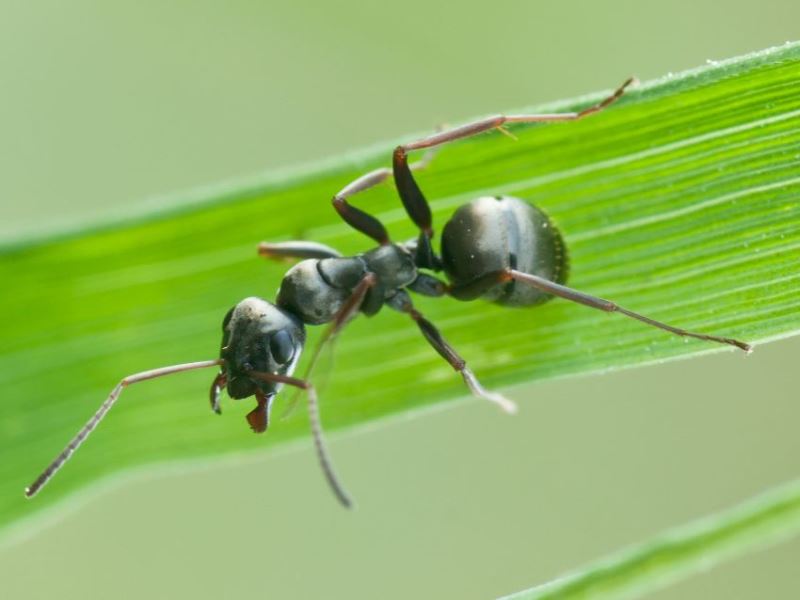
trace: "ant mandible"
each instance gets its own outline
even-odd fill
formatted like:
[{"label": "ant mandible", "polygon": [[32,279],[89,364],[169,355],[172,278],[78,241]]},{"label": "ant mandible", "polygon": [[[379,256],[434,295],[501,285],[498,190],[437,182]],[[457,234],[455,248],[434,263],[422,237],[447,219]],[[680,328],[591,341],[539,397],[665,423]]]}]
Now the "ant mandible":
[{"label": "ant mandible", "polygon": [[[443,228],[440,257],[431,246],[434,234],[430,208],[411,171],[425,166],[427,159],[409,165],[408,151],[427,149],[514,123],[539,123],[573,121],[601,111],[618,99],[634,79],[629,79],[604,100],[579,112],[494,116],[434,134],[394,149],[392,169],[376,169],[350,183],[332,198],[334,208],[347,224],[376,241],[379,246],[356,256],[347,258],[328,246],[308,241],[259,244],[259,254],[269,258],[304,258],[284,275],[275,304],[254,296],[244,299],[229,311],[223,320],[220,359],[169,366],[130,375],[121,380],[89,421],[24,493],[32,498],[63,465],[94,430],[128,385],[180,372],[209,367],[222,367],[210,386],[211,409],[220,414],[219,394],[224,386],[232,399],[255,397],[258,406],[245,417],[253,431],[260,433],[267,430],[272,402],[283,384],[306,390],[310,424],[317,455],[326,478],[338,500],[348,508],[353,503],[336,476],[323,439],[317,396],[308,376],[321,350],[359,312],[371,317],[385,305],[410,316],[428,342],[462,377],[472,393],[497,404],[508,413],[517,409],[510,400],[483,387],[461,357],[430,321],[414,308],[408,291],[431,297],[449,296],[464,301],[481,298],[507,306],[533,306],[556,296],[600,310],[620,313],[677,335],[732,345],[749,352],[751,345],[734,339],[693,332],[651,319],[603,299],[566,287],[569,259],[560,233],[543,211],[520,199],[504,196],[479,198],[458,208]],[[348,203],[347,199],[385,180],[392,174],[406,213],[420,230],[419,238],[405,243],[393,243],[381,221]],[[330,324],[314,352],[304,379],[292,377],[305,343],[305,324]],[[422,270],[446,273],[449,284]]]}]

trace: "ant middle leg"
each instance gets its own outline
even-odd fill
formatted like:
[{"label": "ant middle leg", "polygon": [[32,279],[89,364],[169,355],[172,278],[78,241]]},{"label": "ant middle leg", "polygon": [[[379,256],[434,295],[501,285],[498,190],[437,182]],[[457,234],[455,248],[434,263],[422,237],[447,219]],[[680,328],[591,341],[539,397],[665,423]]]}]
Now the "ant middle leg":
[{"label": "ant middle leg", "polygon": [[501,394],[485,389],[471,370],[467,367],[466,362],[450,344],[446,341],[437,328],[418,311],[414,307],[408,294],[400,289],[389,301],[390,306],[398,311],[407,313],[417,324],[422,334],[439,355],[447,361],[453,369],[461,375],[473,395],[496,404],[507,413],[512,414],[517,412],[516,404]]}]

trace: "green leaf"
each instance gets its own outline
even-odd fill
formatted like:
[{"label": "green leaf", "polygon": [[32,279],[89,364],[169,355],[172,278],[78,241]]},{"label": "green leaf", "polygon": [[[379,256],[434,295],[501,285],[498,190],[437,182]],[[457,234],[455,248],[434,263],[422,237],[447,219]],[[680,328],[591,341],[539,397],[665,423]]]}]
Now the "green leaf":
[{"label": "green leaf", "polygon": [[800,532],[800,480],[772,491],[732,509],[670,532],[647,544],[599,562],[580,572],[566,576],[541,586],[506,596],[501,600],[517,600],[627,598],[637,597],[675,582],[748,552],[788,538]]},{"label": "green leaf", "polygon": [[[259,240],[313,239],[352,254],[369,248],[367,240],[341,223],[328,202],[332,194],[365,170],[389,163],[391,143],[328,164],[218,187],[164,202],[161,213],[130,216],[114,224],[3,247],[0,275],[7,285],[1,301],[6,341],[1,351],[4,416],[0,425],[0,526],[32,515],[97,480],[139,465],[262,451],[309,434],[303,413],[274,423],[265,437],[251,435],[243,419],[253,403],[224,401],[222,418],[210,414],[206,392],[213,373],[194,372],[133,386],[81,452],[33,502],[24,501],[22,491],[92,413],[121,376],[158,366],[216,357],[222,317],[231,306],[249,294],[273,298],[286,266],[258,260],[254,247]],[[799,45],[789,45],[642,85],[605,112],[579,122],[514,128],[518,141],[493,133],[444,147],[419,180],[431,200],[438,230],[455,207],[479,195],[506,193],[528,199],[546,210],[563,231],[571,257],[571,285],[669,323],[757,342],[792,335],[800,326],[800,166]],[[583,374],[724,350],[708,343],[683,340],[617,315],[608,315],[560,300],[532,309],[508,309],[484,303],[420,298],[416,305],[438,326],[489,388],[544,378]],[[461,381],[425,342],[407,317],[387,310],[372,319],[357,319],[341,336],[330,384],[322,392],[323,418],[328,431],[366,424],[396,413],[412,411],[466,395]],[[356,203],[380,217],[399,241],[416,233],[388,184],[357,198]],[[582,107],[603,96],[599,94],[535,109],[550,111]]]}]

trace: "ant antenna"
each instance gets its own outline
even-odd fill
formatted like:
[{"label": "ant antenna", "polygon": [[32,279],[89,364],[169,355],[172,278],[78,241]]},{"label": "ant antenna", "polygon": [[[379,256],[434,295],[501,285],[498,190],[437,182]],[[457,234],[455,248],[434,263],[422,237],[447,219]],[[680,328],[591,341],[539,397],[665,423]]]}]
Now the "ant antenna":
[{"label": "ant antenna", "polygon": [[122,379],[114,388],[91,419],[84,425],[64,449],[37,478],[32,484],[25,489],[25,496],[30,499],[39,492],[67,461],[99,424],[118,399],[123,389],[132,384],[147,380],[190,370],[224,365],[224,360],[218,359],[176,365],[159,368],[130,375]]},{"label": "ant antenna", "polygon": [[308,381],[278,374],[255,371],[247,371],[249,377],[272,383],[281,383],[299,388],[306,391],[308,402],[310,426],[318,459],[324,474],[333,492],[341,504],[347,508],[353,508],[353,501],[340,482],[333,467],[329,452],[326,447],[320,418],[318,398],[314,386]]}]

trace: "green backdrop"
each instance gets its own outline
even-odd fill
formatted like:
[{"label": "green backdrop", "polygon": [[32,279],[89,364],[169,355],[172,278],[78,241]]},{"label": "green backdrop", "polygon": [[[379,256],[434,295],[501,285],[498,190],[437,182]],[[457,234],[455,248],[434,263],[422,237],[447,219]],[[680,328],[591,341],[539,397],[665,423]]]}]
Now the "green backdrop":
[{"label": "green backdrop", "polygon": [[[487,598],[526,587],[679,523],[723,507],[797,475],[799,408],[794,374],[800,339],[760,347],[747,361],[728,354],[590,378],[539,384],[507,391],[521,403],[521,414],[512,420],[467,397],[460,406],[332,438],[337,463],[358,495],[359,511],[346,514],[330,499],[309,444],[256,458],[140,474],[88,495],[0,546],[0,595],[10,598],[226,598],[230,597]],[[0,31],[0,191],[2,240],[37,234],[159,205],[164,193],[258,171],[321,158],[370,143],[476,115],[607,88],[631,73],[645,79],[796,38],[800,6],[793,1],[752,3],[700,0],[690,3],[612,2],[560,6],[529,2],[368,4],[349,1],[282,6],[234,0],[226,3],[4,2]],[[657,595],[662,598],[743,598],[796,596],[800,543],[794,542],[714,571]]]}]

